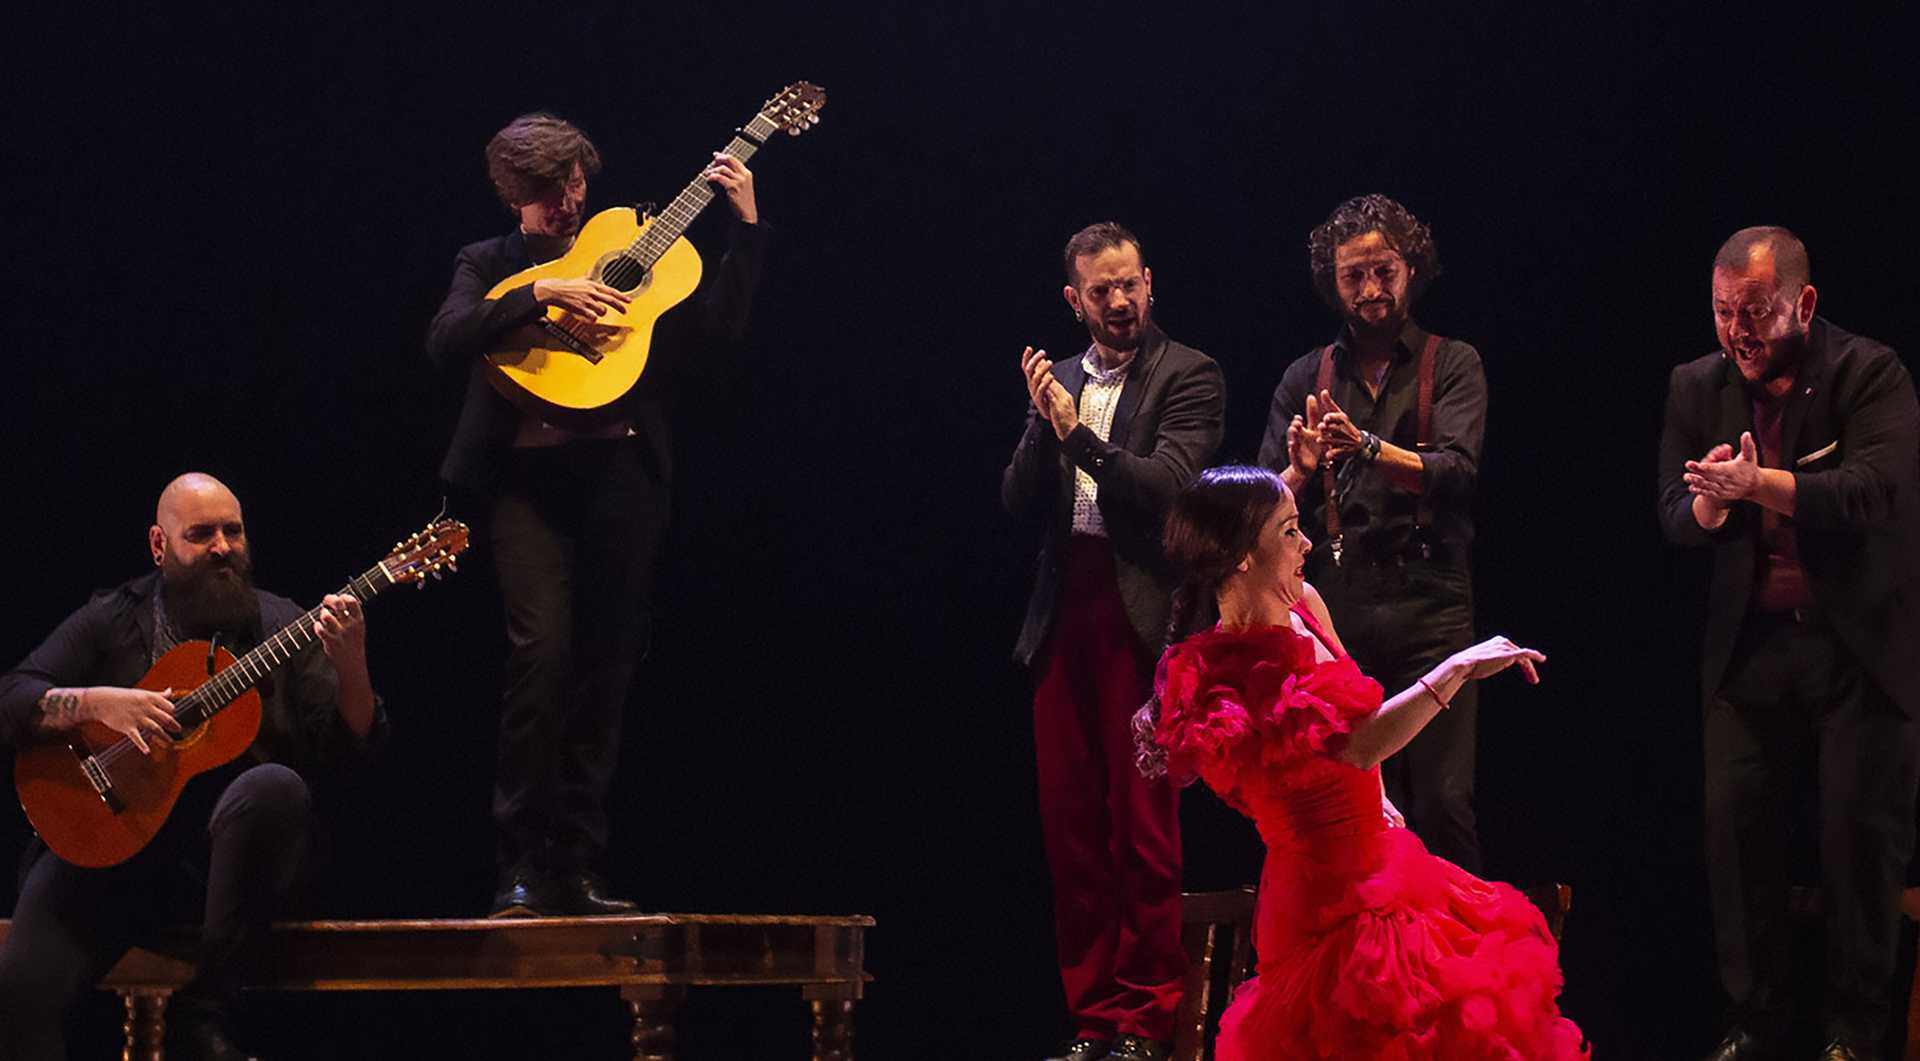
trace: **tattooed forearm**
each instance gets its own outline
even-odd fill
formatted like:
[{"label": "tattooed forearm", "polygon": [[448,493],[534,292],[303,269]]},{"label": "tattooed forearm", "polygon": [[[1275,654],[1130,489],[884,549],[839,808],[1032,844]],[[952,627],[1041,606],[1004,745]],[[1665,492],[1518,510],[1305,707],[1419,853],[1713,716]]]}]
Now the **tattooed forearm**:
[{"label": "tattooed forearm", "polygon": [[81,702],[84,690],[76,688],[56,688],[47,689],[38,703],[39,711],[38,725],[44,731],[71,729],[80,719]]}]

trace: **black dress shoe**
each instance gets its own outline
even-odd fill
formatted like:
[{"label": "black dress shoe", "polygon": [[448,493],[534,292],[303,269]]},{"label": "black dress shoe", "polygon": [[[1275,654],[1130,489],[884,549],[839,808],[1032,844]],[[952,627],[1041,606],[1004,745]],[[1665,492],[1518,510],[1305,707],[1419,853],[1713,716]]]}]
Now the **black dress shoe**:
[{"label": "black dress shoe", "polygon": [[1103,1061],[1109,1054],[1112,1044],[1110,1040],[1086,1038],[1076,1039],[1061,1052],[1048,1057],[1045,1061]]},{"label": "black dress shoe", "polygon": [[1706,1055],[1704,1061],[1759,1061],[1770,1056],[1770,1051],[1760,1038],[1744,1029],[1737,1028],[1728,1032],[1725,1038],[1715,1050]]},{"label": "black dress shoe", "polygon": [[632,913],[638,908],[635,902],[612,895],[604,878],[589,871],[580,871],[556,876],[546,881],[538,896],[541,913],[551,916],[599,916]]},{"label": "black dress shoe", "polygon": [[1837,1039],[1830,1042],[1819,1056],[1820,1061],[1860,1061],[1865,1055],[1847,1044],[1841,1040]]},{"label": "black dress shoe", "polygon": [[489,918],[520,918],[540,916],[542,912],[538,907],[539,890],[542,883],[539,877],[530,871],[518,871],[509,876],[494,896]]},{"label": "black dress shoe", "polygon": [[507,918],[577,916],[599,916],[631,913],[637,909],[635,902],[611,895],[606,881],[597,874],[587,871],[553,875],[524,870],[513,873],[495,896],[490,918]]},{"label": "black dress shoe", "polygon": [[1171,1044],[1131,1034],[1123,1034],[1116,1039],[1112,1049],[1104,1061],[1167,1061],[1171,1052]]}]

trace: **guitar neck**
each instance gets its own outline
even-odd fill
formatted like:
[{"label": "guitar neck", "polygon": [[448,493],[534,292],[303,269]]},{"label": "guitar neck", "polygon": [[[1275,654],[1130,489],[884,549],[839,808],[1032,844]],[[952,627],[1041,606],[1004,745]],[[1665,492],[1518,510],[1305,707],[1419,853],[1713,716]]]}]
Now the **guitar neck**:
[{"label": "guitar neck", "polygon": [[[283,627],[175,704],[174,715],[187,728],[200,724],[228,705],[317,639],[314,628],[324,610],[317,606]],[[381,564],[352,579],[338,593],[352,595],[364,602],[391,586],[394,580]]]},{"label": "guitar neck", "polygon": [[[714,198],[714,187],[702,176],[697,173],[631,246],[629,252],[646,268],[651,268]],[[778,127],[762,113],[731,139],[724,152],[746,162]]]}]

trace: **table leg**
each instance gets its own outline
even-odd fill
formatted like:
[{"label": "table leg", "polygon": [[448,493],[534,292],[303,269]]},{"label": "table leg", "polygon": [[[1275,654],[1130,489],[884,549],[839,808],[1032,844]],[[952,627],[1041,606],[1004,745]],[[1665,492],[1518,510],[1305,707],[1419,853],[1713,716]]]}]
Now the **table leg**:
[{"label": "table leg", "polygon": [[675,1061],[676,1053],[675,1013],[684,995],[683,988],[648,985],[641,986],[631,985],[621,988],[621,997],[627,1004],[633,1019],[632,1040],[634,1061]]},{"label": "table leg", "polygon": [[812,1015],[812,1061],[854,1061],[855,1022],[854,1017],[855,1001],[851,999],[814,998],[810,1000]]},{"label": "table leg", "polygon": [[124,1005],[122,1061],[164,1061],[165,1012],[171,991],[118,991]]}]

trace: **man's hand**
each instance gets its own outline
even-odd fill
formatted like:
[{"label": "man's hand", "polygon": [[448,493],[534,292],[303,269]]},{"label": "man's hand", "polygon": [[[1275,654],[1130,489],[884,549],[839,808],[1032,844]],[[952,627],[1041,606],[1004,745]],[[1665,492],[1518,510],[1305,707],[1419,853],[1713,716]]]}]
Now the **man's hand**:
[{"label": "man's hand", "polygon": [[1054,429],[1057,438],[1064,440],[1078,425],[1077,411],[1071,396],[1051,374],[1052,363],[1043,351],[1027,346],[1022,354],[1022,368],[1031,403]]},{"label": "man's hand", "polygon": [[171,688],[157,692],[131,688],[99,686],[84,688],[51,688],[41,697],[39,728],[47,732],[70,731],[83,721],[95,722],[123,735],[144,754],[150,754],[154,745],[164,748],[171,746],[170,735],[181,733],[182,727],[172,713]]},{"label": "man's hand", "polygon": [[749,224],[757,224],[757,207],[755,199],[752,173],[740,159],[721,152],[715,152],[713,163],[703,171],[702,175],[706,180],[719,186],[726,194],[729,204],[740,221]]},{"label": "man's hand", "polygon": [[1738,455],[1725,443],[1717,446],[1700,460],[1686,462],[1684,479],[1692,493],[1706,499],[1712,505],[1725,509],[1735,502],[1752,498],[1760,484],[1761,472],[1757,451],[1751,432],[1742,432]]},{"label": "man's hand", "polygon": [[550,278],[533,281],[533,295],[536,303],[545,306],[557,306],[569,313],[586,321],[595,321],[609,312],[623,311],[631,301],[629,296],[606,284],[586,278]]},{"label": "man's hand", "polygon": [[1363,443],[1363,434],[1333,399],[1330,390],[1324,389],[1319,394],[1320,417],[1318,430],[1326,455],[1337,459],[1349,456],[1361,450]]},{"label": "man's hand", "polygon": [[323,597],[319,618],[315,622],[313,629],[328,657],[334,661],[337,670],[345,670],[349,664],[357,664],[362,671],[365,667],[365,625],[361,605],[353,595],[330,595]]},{"label": "man's hand", "polygon": [[1306,400],[1305,416],[1295,415],[1289,423],[1286,436],[1287,453],[1290,466],[1304,480],[1316,472],[1325,453],[1323,437],[1319,427],[1321,421],[1318,398],[1310,393]]}]

